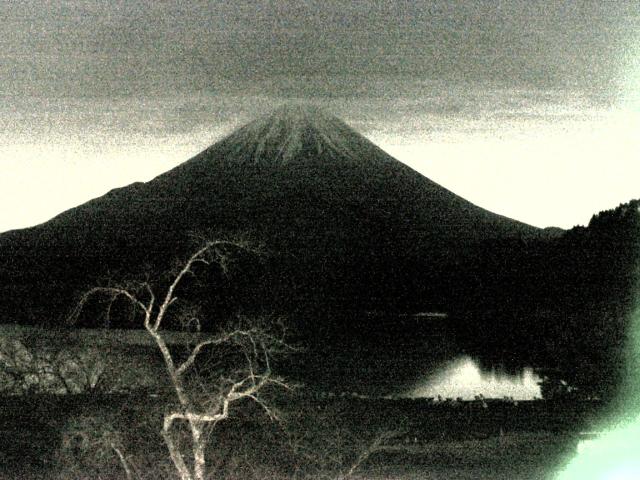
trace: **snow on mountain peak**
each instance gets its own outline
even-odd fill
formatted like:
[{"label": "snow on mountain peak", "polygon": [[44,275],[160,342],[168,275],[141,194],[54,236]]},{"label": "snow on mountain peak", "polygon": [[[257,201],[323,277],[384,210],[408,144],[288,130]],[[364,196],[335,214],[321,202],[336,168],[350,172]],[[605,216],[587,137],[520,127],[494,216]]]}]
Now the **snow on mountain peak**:
[{"label": "snow on mountain peak", "polygon": [[310,105],[283,105],[273,112],[250,123],[227,138],[233,152],[242,153],[242,157],[250,156],[252,162],[258,163],[265,159],[286,164],[297,158],[304,157],[309,158],[318,156],[327,157],[345,157],[352,158],[360,145],[367,140],[339,119],[317,107]]}]

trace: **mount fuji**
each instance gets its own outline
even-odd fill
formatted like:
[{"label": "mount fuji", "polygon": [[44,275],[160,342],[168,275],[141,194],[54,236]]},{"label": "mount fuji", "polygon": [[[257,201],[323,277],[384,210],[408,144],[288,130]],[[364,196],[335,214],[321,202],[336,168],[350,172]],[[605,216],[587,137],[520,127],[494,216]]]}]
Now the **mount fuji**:
[{"label": "mount fuji", "polygon": [[146,183],[137,183],[115,190],[61,214],[39,226],[0,234],[0,283],[5,301],[0,312],[7,321],[56,321],[69,306],[75,292],[110,275],[129,276],[143,265],[164,271],[174,259],[185,255],[190,247],[190,234],[245,236],[266,245],[268,269],[241,278],[262,277],[241,295],[243,302],[286,312],[312,306],[333,310],[396,310],[442,308],[442,275],[459,264],[480,243],[508,238],[532,238],[544,235],[544,231],[484,210],[456,195],[390,156],[337,118],[313,106],[287,105],[242,127],[184,163]]}]

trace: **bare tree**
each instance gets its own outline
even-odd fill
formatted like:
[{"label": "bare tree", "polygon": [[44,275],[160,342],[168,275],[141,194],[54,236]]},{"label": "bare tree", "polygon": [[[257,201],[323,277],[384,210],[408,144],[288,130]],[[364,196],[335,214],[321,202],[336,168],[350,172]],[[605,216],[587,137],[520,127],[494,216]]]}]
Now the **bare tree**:
[{"label": "bare tree", "polygon": [[58,461],[65,466],[64,478],[86,478],[87,470],[104,471],[114,459],[124,471],[127,480],[133,480],[141,476],[136,475],[132,460],[126,456],[121,435],[109,420],[100,416],[81,416],[68,421],[63,430],[61,447],[58,453]]},{"label": "bare tree", "polygon": [[[17,395],[35,393],[64,394],[90,393],[109,386],[104,385],[106,360],[102,353],[93,348],[80,350],[72,347],[61,341],[42,344],[40,332],[37,328],[25,328],[16,333],[3,335],[0,339],[0,388],[3,392]],[[65,332],[56,331],[61,337]]]},{"label": "bare tree", "polygon": [[344,416],[342,403],[322,407],[317,406],[311,415],[305,411],[296,412],[299,418],[297,422],[293,422],[288,434],[290,445],[298,462],[292,477],[302,479],[308,478],[332,480],[347,480],[352,478],[377,454],[387,451],[397,452],[404,450],[398,443],[406,432],[405,421],[401,418],[388,420],[379,425],[356,425]]},{"label": "bare tree", "polygon": [[[149,281],[123,287],[112,286],[92,288],[83,295],[72,315],[76,319],[89,299],[97,295],[106,296],[109,307],[118,299],[125,298],[142,314],[144,327],[162,356],[171,387],[177,401],[164,415],[161,433],[173,464],[181,480],[204,480],[207,476],[207,463],[206,452],[211,432],[219,422],[229,418],[232,406],[244,399],[259,404],[270,418],[277,418],[277,412],[261,396],[268,386],[288,388],[288,384],[272,373],[271,356],[287,350],[283,329],[263,324],[259,325],[243,319],[234,327],[215,333],[206,333],[203,329],[197,308],[176,308],[177,291],[186,278],[195,274],[195,265],[216,265],[226,273],[230,259],[230,250],[236,248],[248,250],[248,246],[238,242],[218,240],[206,242],[176,269],[168,286],[162,295],[157,295]],[[181,321],[192,330],[186,353],[180,357],[171,349],[171,333],[165,328],[171,313],[182,317]],[[204,378],[198,364],[201,359],[208,360],[216,358],[212,368],[217,374],[214,381]],[[179,441],[181,426],[188,432],[190,450]],[[229,362],[230,356],[236,360]]]}]

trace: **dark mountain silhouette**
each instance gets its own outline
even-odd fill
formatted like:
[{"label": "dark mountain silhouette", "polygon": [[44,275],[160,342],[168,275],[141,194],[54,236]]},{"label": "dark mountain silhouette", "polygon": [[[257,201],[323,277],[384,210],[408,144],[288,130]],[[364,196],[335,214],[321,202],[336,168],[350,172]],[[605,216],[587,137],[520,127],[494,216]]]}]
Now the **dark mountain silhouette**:
[{"label": "dark mountain silhouette", "polygon": [[128,274],[146,263],[159,269],[189,251],[189,233],[247,236],[265,244],[271,257],[268,303],[279,309],[310,302],[343,309],[404,309],[415,302],[423,281],[421,269],[431,278],[471,245],[491,239],[533,237],[542,234],[538,229],[480,209],[397,161],[336,118],[312,107],[288,106],[243,127],[185,163],[147,183],[132,184],[70,210],[37,227],[5,233],[0,238],[2,288],[15,292],[4,296],[3,316],[13,321],[30,313],[38,321],[53,321],[72,300],[72,291],[117,272]]},{"label": "dark mountain silhouette", "polygon": [[[37,227],[0,234],[0,316],[4,322],[60,324],[80,291],[106,280],[136,278],[145,271],[164,272],[194,249],[193,234],[210,237],[235,236],[266,245],[263,258],[239,255],[229,277],[211,273],[190,291],[205,307],[213,322],[238,311],[287,313],[296,330],[315,347],[316,357],[357,356],[372,382],[410,377],[405,361],[389,367],[403,350],[417,362],[426,355],[445,357],[463,349],[490,363],[516,367],[526,363],[564,369],[575,378],[587,378],[577,359],[591,357],[589,368],[608,374],[607,366],[621,355],[606,342],[624,337],[633,275],[632,240],[635,231],[620,219],[596,220],[585,230],[538,229],[479,208],[399,162],[336,118],[314,107],[286,106],[241,128],[188,161],[148,182],[129,185],[65,212]],[[428,311],[448,312],[449,320],[443,328],[416,318],[394,315]],[[601,330],[595,359],[585,332]],[[437,334],[443,330],[454,340],[451,348],[438,345]],[[325,378],[338,375],[322,361],[317,361]],[[87,324],[98,324],[97,317],[87,317]],[[354,378],[352,365],[344,374]],[[581,303],[585,291],[592,298]],[[619,270],[606,269],[613,261]]]}]

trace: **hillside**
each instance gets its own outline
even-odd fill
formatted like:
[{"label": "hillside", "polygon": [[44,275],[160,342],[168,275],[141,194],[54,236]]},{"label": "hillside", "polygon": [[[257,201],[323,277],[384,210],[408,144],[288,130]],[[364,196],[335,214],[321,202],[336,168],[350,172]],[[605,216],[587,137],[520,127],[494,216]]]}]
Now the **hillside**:
[{"label": "hillside", "polygon": [[438,292],[429,292],[431,285],[438,285],[438,275],[457,263],[459,255],[479,243],[496,239],[537,237],[544,232],[477,207],[392,158],[340,120],[313,107],[286,106],[243,127],[176,168],[146,183],[132,184],[63,213],[43,225],[0,235],[0,283],[5,301],[0,312],[5,321],[53,321],[67,309],[76,291],[112,275],[131,277],[145,264],[160,272],[190,249],[190,234],[241,236],[266,245],[268,266],[247,273],[241,281],[257,280],[250,289],[259,296],[243,302],[287,311],[311,304],[342,310],[413,309],[440,302]]},{"label": "hillside", "polygon": [[[638,201],[595,215],[590,225],[565,232],[558,229],[541,230],[482,209],[400,163],[338,119],[313,107],[286,106],[241,128],[184,163],[150,181],[118,189],[68,211],[37,227],[0,234],[0,318],[3,323],[61,325],[80,292],[93,285],[139,278],[146,273],[161,288],[171,265],[194,250],[194,236],[240,238],[265,247],[262,255],[236,254],[228,276],[214,269],[203,272],[179,296],[196,300],[204,309],[212,327],[239,312],[284,315],[308,349],[304,359],[288,368],[302,378],[334,383],[379,384],[382,391],[409,382],[437,364],[464,352],[491,366],[515,370],[527,365],[545,369],[588,392],[607,393],[621,384],[640,263]],[[121,306],[110,319],[109,327],[132,327],[129,311]],[[86,315],[79,327],[105,326],[97,306]],[[442,312],[449,314],[438,324],[411,313]]]}]

